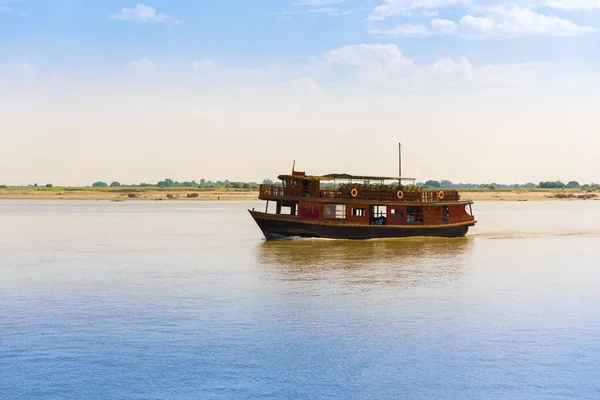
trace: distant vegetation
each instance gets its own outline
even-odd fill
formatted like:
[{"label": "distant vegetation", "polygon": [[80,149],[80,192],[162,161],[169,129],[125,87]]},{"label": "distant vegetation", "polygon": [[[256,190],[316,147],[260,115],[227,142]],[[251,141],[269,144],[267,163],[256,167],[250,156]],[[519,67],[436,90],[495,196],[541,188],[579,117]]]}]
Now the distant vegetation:
[{"label": "distant vegetation", "polygon": [[[448,180],[428,180],[424,182],[418,182],[415,184],[429,190],[444,189],[473,190],[509,190],[513,189],[528,190],[579,189],[586,191],[600,191],[600,184],[593,183],[580,185],[578,181],[569,181],[567,184],[560,181],[544,181],[537,184],[533,183],[517,184],[481,183],[454,183]],[[223,180],[214,181],[201,179],[197,182],[195,180],[180,182],[167,178],[154,183],[124,184],[114,181],[109,184],[102,181],[96,181],[90,187],[97,188],[121,188],[126,189],[145,188],[168,189],[201,189],[205,190],[218,189],[258,190],[260,184],[256,182],[246,182]],[[38,190],[51,190],[55,187],[49,183],[40,188],[36,182],[27,186],[38,188]],[[271,184],[278,183],[268,179],[264,179],[262,184]],[[331,187],[333,183],[327,182],[322,182],[322,187]],[[7,185],[0,185],[0,189],[7,189]],[[72,190],[77,190],[77,188],[72,188]]]},{"label": "distant vegetation", "polygon": [[593,190],[600,190],[600,185],[595,183],[581,185],[576,181],[571,181],[566,184],[560,181],[553,181],[541,182],[538,184],[533,183],[517,184],[505,184],[491,183],[485,184],[463,183],[453,183],[448,180],[444,180],[438,181],[430,180],[425,182],[418,182],[416,186],[422,186],[431,189],[443,188],[448,189],[478,189],[485,190],[508,189],[570,189]]},{"label": "distant vegetation", "polygon": [[[585,190],[600,191],[600,184],[593,183],[581,185],[576,181],[571,181],[566,184],[560,181],[542,182],[537,184],[533,183],[515,184],[483,183],[454,183],[448,180],[443,180],[439,181],[435,180],[427,180],[429,181],[415,183],[416,185],[428,190],[445,189],[470,190],[509,190],[513,189],[524,190],[562,189],[578,189]],[[326,183],[321,186],[330,187],[333,185],[332,183]]]},{"label": "distant vegetation", "polygon": [[[129,187],[152,188],[188,188],[211,189],[237,189],[258,190],[259,186],[259,183],[253,182],[230,182],[229,180],[221,181],[222,180],[216,181],[201,179],[198,182],[194,180],[181,182],[166,178],[166,179],[153,183],[124,184],[114,181],[109,186],[106,182],[98,181],[93,183],[91,187],[122,187],[120,186]],[[273,184],[273,180],[266,179],[262,182],[268,184]]]},{"label": "distant vegetation", "polygon": [[259,188],[259,184],[255,182],[230,182],[229,180],[221,181],[214,181],[202,179],[198,182],[194,180],[181,182],[175,181],[167,178],[166,180],[160,181],[155,184],[141,183],[139,187],[150,187],[155,186],[168,188],[171,187],[186,187],[190,188],[213,189],[225,188],[226,189],[241,189],[256,190]]}]

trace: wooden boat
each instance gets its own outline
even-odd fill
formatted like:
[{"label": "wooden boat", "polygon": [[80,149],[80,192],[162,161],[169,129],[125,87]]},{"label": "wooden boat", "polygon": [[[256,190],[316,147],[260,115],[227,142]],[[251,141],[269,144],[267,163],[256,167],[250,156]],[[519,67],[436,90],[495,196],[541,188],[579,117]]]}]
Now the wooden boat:
[{"label": "wooden boat", "polygon": [[[291,175],[280,175],[281,184],[260,184],[259,199],[267,201],[265,211],[248,210],[268,241],[292,237],[311,237],[341,239],[356,239],[389,238],[422,236],[453,237],[464,236],[476,222],[472,210],[472,201],[462,200],[457,190],[443,190],[429,191],[415,185],[415,178],[368,176],[360,176],[344,174],[332,174],[321,176],[313,176],[293,169]],[[270,203],[274,203],[274,208],[269,209]]]}]

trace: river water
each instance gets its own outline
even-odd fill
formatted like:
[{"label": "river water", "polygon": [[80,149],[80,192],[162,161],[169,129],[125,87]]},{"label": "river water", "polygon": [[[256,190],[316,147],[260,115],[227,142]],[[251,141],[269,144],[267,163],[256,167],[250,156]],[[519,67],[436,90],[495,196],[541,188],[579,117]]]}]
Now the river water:
[{"label": "river water", "polygon": [[267,243],[245,209],[263,206],[257,202],[158,202],[32,201],[0,201],[0,399],[529,399],[600,399],[600,201],[518,202],[478,202],[473,207],[478,223],[464,239],[405,239],[364,241],[300,240]]}]

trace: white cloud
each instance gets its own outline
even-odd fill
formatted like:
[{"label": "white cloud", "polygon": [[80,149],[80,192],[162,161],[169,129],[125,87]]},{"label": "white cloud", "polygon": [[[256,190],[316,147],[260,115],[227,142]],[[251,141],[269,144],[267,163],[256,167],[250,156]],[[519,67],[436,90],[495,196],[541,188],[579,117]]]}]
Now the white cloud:
[{"label": "white cloud", "polygon": [[[394,92],[408,90],[426,91],[432,88],[460,88],[464,90],[482,90],[490,88],[516,88],[534,84],[544,65],[537,63],[502,65],[472,65],[467,58],[443,58],[431,63],[419,63],[407,56],[395,44],[358,44],[336,48],[313,60],[308,60],[296,65],[277,64],[258,67],[224,66],[210,60],[200,59],[189,64],[195,79],[186,81],[182,73],[175,76],[162,67],[155,60],[145,57],[129,62],[128,66],[137,78],[145,78],[131,84],[148,83],[162,86],[176,83],[208,93],[257,93],[273,90],[283,93],[289,88],[289,96],[302,95],[334,95],[342,89],[354,92],[369,91]],[[35,68],[27,63],[4,66],[5,77],[18,76],[26,77],[23,72],[35,73]]]},{"label": "white cloud", "polygon": [[[549,8],[565,11],[590,10],[600,9],[600,0],[517,0],[499,3],[489,0],[379,0],[384,2],[373,9],[367,20],[373,23],[402,15],[405,19],[416,16],[420,17],[417,25],[409,21],[391,28],[370,25],[369,32],[375,34],[402,37],[427,37],[433,35],[449,35],[454,34],[466,39],[511,38],[525,36],[574,36],[591,34],[599,29],[593,26],[582,26],[572,20],[548,12]],[[458,20],[434,18],[428,27],[421,22],[424,16],[438,16],[440,11],[451,8],[454,13],[462,11],[464,16]]]},{"label": "white cloud", "polygon": [[437,18],[431,21],[431,28],[436,32],[442,34],[451,34],[455,33],[458,25],[454,22],[449,20]]},{"label": "white cloud", "polygon": [[137,4],[135,8],[123,8],[120,13],[108,17],[111,19],[137,22],[142,23],[154,23],[167,24],[169,25],[181,23],[177,18],[163,13],[159,13],[151,7],[141,4]]},{"label": "white cloud", "polygon": [[326,54],[325,59],[330,64],[334,63],[343,64],[353,67],[364,85],[383,85],[386,89],[399,90],[425,88],[435,86],[467,86],[477,88],[527,86],[536,82],[538,72],[545,68],[547,64],[537,63],[529,63],[487,66],[474,66],[464,57],[457,60],[446,58],[439,60],[432,64],[419,65],[412,60],[404,56],[398,47],[392,44],[381,45],[359,44],[361,45],[346,46],[333,50]]},{"label": "white cloud", "polygon": [[561,18],[555,15],[546,15],[538,13],[530,9],[514,7],[497,7],[489,9],[485,17],[466,15],[459,22],[457,31],[460,36],[468,38],[510,38],[526,36],[574,36],[591,34],[597,31],[595,27],[581,26],[569,20]]},{"label": "white cloud", "polygon": [[391,36],[400,37],[428,37],[432,35],[432,33],[427,27],[423,25],[406,24],[404,25],[398,25],[392,28],[383,30],[381,29],[370,29],[368,32],[371,34]]},{"label": "white cloud", "polygon": [[382,3],[374,8],[368,18],[369,21],[381,21],[392,17],[413,15],[417,10],[423,16],[433,16],[438,14],[440,10],[449,8],[460,9],[483,9],[491,7],[498,7],[518,6],[528,8],[534,8],[540,6],[569,11],[600,9],[600,0],[514,0],[510,1],[478,0],[380,0]]},{"label": "white cloud", "polygon": [[535,84],[538,75],[547,65],[539,63],[527,63],[503,65],[474,65],[466,58],[444,58],[429,64],[420,64],[408,57],[394,44],[356,44],[337,48],[328,52],[321,58],[307,66],[270,65],[259,68],[246,68],[221,66],[210,60],[200,60],[192,63],[198,83],[209,89],[222,90],[262,90],[269,87],[277,89],[289,89],[290,93],[323,95],[327,92],[334,94],[341,88],[345,90],[380,90],[384,92],[392,92],[400,90],[423,90],[442,87],[453,88],[460,87],[466,90],[477,90],[517,88]]},{"label": "white cloud", "polygon": [[413,61],[405,57],[396,45],[390,44],[360,44],[345,46],[329,51],[325,56],[326,63],[345,63],[359,68],[379,66],[385,68],[394,68],[399,66],[404,67],[413,65]]},{"label": "white cloud", "polygon": [[384,0],[383,4],[374,8],[374,9],[368,18],[371,21],[378,21],[397,16],[411,13],[414,10],[424,10],[430,13],[439,8],[455,7],[462,6],[467,6],[471,4],[471,0]]},{"label": "white cloud", "polygon": [[484,34],[490,33],[497,28],[496,23],[492,20],[488,18],[482,17],[474,17],[470,15],[466,15],[460,19],[459,24],[461,31],[472,32],[480,32]]},{"label": "white cloud", "polygon": [[430,23],[431,29],[423,25],[401,25],[388,29],[371,28],[367,32],[374,34],[402,37],[428,37],[434,35],[455,35],[467,39],[500,39],[530,36],[578,36],[591,34],[597,32],[597,28],[589,26],[581,26],[567,19],[561,18],[555,15],[547,15],[536,12],[531,9],[514,7],[497,7],[480,9],[479,15],[465,15],[457,22],[446,19],[435,18]]},{"label": "white cloud", "polygon": [[538,75],[547,65],[539,63],[527,63],[503,65],[474,65],[466,58],[444,58],[429,64],[420,64],[408,57],[394,44],[356,44],[337,48],[330,51],[309,66],[301,67],[293,67],[280,64],[256,68],[225,67],[209,60],[196,61],[192,63],[198,83],[209,89],[221,90],[264,90],[269,87],[276,89],[290,89],[290,93],[323,95],[327,92],[333,95],[339,90],[375,90],[385,92],[391,92],[407,90],[425,90],[433,88],[460,88],[467,90],[509,89],[530,86],[536,83]]},{"label": "white cloud", "polygon": [[573,11],[576,10],[589,10],[600,9],[600,0],[547,0],[541,3],[544,5],[553,8]]}]

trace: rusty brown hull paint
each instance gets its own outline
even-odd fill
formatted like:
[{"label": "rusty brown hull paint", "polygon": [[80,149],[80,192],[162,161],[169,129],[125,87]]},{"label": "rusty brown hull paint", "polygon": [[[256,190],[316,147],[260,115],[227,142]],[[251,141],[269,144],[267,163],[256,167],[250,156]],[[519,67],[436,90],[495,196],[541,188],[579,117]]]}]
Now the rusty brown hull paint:
[{"label": "rusty brown hull paint", "polygon": [[317,221],[310,221],[248,210],[268,241],[294,237],[344,239],[359,240],[379,238],[424,237],[461,237],[466,235],[470,226],[474,226],[476,221],[429,226],[425,225],[389,225],[381,226],[361,224],[354,224]]}]

